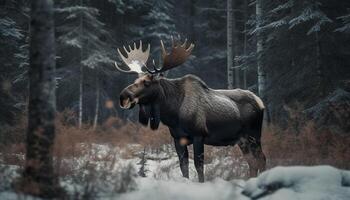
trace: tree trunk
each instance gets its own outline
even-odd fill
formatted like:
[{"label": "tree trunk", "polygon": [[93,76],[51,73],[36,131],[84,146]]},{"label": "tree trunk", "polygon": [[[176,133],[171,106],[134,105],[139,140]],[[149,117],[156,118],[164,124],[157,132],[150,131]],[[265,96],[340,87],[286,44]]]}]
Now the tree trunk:
[{"label": "tree trunk", "polygon": [[83,127],[82,126],[83,110],[83,88],[84,68],[82,64],[80,62],[80,69],[79,74],[80,72],[79,88],[79,128]]},{"label": "tree trunk", "polygon": [[190,32],[191,36],[190,40],[196,42],[196,30],[195,26],[196,16],[196,7],[195,9],[196,4],[196,0],[190,0],[190,18],[191,16],[190,23]]},{"label": "tree trunk", "polygon": [[59,194],[59,186],[57,177],[54,173],[53,166],[53,149],[55,134],[55,127],[54,123],[55,115],[55,44],[54,30],[53,9],[53,0],[36,0],[31,2],[30,59],[29,80],[30,84],[29,89],[28,124],[26,143],[26,154],[25,167],[22,178],[16,187],[19,191],[36,196],[45,197],[57,197]]},{"label": "tree trunk", "polygon": [[227,0],[227,79],[228,89],[232,89],[233,87],[233,56],[234,58],[233,49],[233,17],[232,0]]},{"label": "tree trunk", "polygon": [[261,32],[260,28],[262,25],[263,12],[262,5],[262,1],[264,0],[257,0],[256,3],[256,25],[258,30],[257,33],[257,53],[258,81],[258,93],[260,97],[264,99],[265,97],[266,77],[266,75],[264,67],[263,56],[262,57],[263,51],[263,44],[264,40],[262,30]]},{"label": "tree trunk", "polygon": [[262,5],[262,0],[257,0],[256,3],[256,25],[258,30],[256,36],[256,42],[257,40],[256,47],[257,56],[258,74],[258,92],[260,97],[263,98],[265,97],[265,87],[266,79],[265,81],[266,76],[263,64],[262,54],[263,52],[263,44],[264,40],[262,32],[258,29],[262,26],[262,18],[263,14]]},{"label": "tree trunk", "polygon": [[264,121],[270,122],[270,116],[267,104],[266,103],[266,73],[265,69],[267,67],[263,65],[265,65],[263,53],[264,49],[264,35],[261,29],[263,21],[263,14],[264,16],[263,9],[263,0],[256,0],[256,19],[257,33],[256,38],[257,36],[257,58],[258,86],[258,94],[265,104],[264,119]]},{"label": "tree trunk", "polygon": [[321,60],[321,48],[319,36],[319,32],[316,31],[315,33],[316,47],[316,67],[318,82],[319,91],[320,91],[322,97],[325,96],[326,91],[324,81],[325,83],[324,76]]},{"label": "tree trunk", "polygon": [[99,78],[99,74],[97,71],[96,82],[96,98],[95,113],[93,127],[94,131],[96,129],[98,122],[100,103],[100,87]]},{"label": "tree trunk", "polygon": [[[247,28],[248,12],[248,0],[244,0],[244,44],[243,55],[246,56],[247,56]],[[248,68],[246,65],[243,70],[243,88],[246,89],[247,89],[247,72]]]},{"label": "tree trunk", "polygon": [[[84,67],[82,63],[83,57],[83,45],[84,45],[82,40],[83,28],[83,17],[81,14],[80,19],[80,24],[79,26],[81,38],[81,42],[80,57],[80,69],[79,74],[80,72],[79,89],[79,119],[78,117],[79,122],[78,123],[80,129],[82,127],[83,111],[83,89],[84,71]],[[80,0],[80,6],[83,6],[83,0]]]},{"label": "tree trunk", "polygon": [[234,59],[236,55],[238,55],[239,46],[238,45],[238,34],[239,36],[238,30],[236,24],[236,18],[235,13],[233,8],[235,5],[235,0],[232,0],[232,6],[231,4],[232,14],[232,45],[233,51],[232,55],[234,72],[234,83],[235,88],[239,88],[240,86],[240,69],[241,68],[237,67],[235,59]]}]

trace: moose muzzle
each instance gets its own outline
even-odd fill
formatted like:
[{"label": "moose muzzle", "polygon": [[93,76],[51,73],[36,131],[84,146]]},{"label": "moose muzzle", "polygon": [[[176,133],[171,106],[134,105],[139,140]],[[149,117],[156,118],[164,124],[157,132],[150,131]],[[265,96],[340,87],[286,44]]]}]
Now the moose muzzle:
[{"label": "moose muzzle", "polygon": [[138,98],[135,98],[133,94],[133,93],[128,90],[123,90],[121,94],[120,95],[120,107],[124,109],[130,109],[134,107],[138,102]]}]

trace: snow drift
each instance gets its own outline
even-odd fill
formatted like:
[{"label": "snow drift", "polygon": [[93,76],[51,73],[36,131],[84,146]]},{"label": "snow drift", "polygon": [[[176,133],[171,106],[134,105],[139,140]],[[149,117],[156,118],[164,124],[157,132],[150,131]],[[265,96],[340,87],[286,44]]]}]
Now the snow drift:
[{"label": "snow drift", "polygon": [[350,198],[350,171],[339,170],[333,167],[327,166],[318,166],[316,167],[277,167],[263,173],[259,177],[250,179],[247,181],[242,193],[243,194],[253,199],[276,199],[293,200],[297,199],[314,200],[328,199],[337,200],[344,200]]},{"label": "snow drift", "polygon": [[249,199],[270,200],[323,200],[327,199],[338,200],[346,200],[350,199],[350,171],[340,170],[330,166],[320,166],[308,167],[296,166],[294,167],[277,167],[262,173],[258,178],[252,178],[247,181],[239,180],[226,181],[219,179],[201,184],[184,179],[170,180],[166,181],[149,178],[138,179],[139,189],[135,191],[120,196],[120,199],[132,200],[151,199],[159,200],[164,199],[188,199],[209,200],[213,199],[224,200],[234,199],[243,200]]}]

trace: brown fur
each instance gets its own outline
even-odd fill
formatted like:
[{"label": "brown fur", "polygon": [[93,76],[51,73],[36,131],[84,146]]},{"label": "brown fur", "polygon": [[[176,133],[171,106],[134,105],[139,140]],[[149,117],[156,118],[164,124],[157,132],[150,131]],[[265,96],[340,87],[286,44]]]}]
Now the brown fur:
[{"label": "brown fur", "polygon": [[[251,92],[246,90],[237,89],[231,90],[215,90],[210,88],[198,77],[191,75],[187,75],[178,79],[156,78],[150,75],[145,75],[138,78],[135,83],[127,87],[121,94],[121,102],[126,98],[135,99],[139,99],[140,108],[142,108],[139,116],[142,124],[147,125],[149,120],[152,129],[156,129],[160,121],[169,127],[171,134],[174,139],[176,149],[180,159],[180,166],[184,176],[188,177],[188,161],[180,156],[188,154],[186,145],[194,144],[195,164],[199,177],[200,182],[204,180],[203,173],[203,159],[204,144],[216,146],[223,146],[239,144],[242,152],[247,156],[252,177],[265,168],[265,157],[261,149],[261,131],[264,106],[260,98]],[[146,84],[147,80],[151,82]]]}]

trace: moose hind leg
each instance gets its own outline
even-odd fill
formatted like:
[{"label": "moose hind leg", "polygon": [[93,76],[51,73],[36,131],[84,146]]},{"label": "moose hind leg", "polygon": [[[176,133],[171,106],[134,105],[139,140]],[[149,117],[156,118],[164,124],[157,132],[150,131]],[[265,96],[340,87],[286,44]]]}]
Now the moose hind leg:
[{"label": "moose hind leg", "polygon": [[248,163],[249,167],[249,176],[251,177],[255,177],[260,173],[265,170],[266,162],[266,158],[263,152],[262,151],[260,139],[258,140],[250,136],[247,136],[250,138],[242,138],[240,142],[238,144],[244,156]]},{"label": "moose hind leg", "polygon": [[266,167],[266,157],[262,150],[261,144],[260,141],[258,145],[257,143],[257,145],[252,147],[253,156],[255,157],[257,163],[257,167],[259,171],[260,174],[261,172],[265,171]]},{"label": "moose hind leg", "polygon": [[189,163],[188,150],[186,145],[181,145],[179,139],[174,139],[175,146],[177,154],[179,158],[180,166],[181,171],[183,175],[183,177],[188,178],[189,178]]},{"label": "moose hind leg", "polygon": [[198,176],[199,182],[204,182],[204,142],[202,137],[194,137],[193,142],[194,158],[194,162],[195,166]]}]

